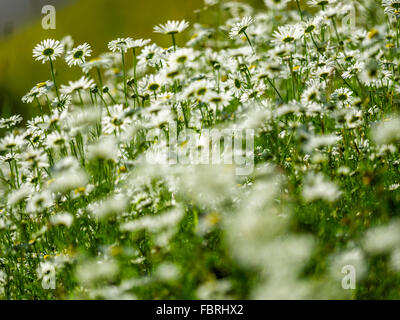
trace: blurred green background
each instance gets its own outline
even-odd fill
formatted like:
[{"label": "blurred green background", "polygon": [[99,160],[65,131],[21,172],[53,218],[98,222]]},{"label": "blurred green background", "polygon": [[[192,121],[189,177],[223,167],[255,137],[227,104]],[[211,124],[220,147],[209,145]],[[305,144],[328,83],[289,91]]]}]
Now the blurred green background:
[{"label": "blurred green background", "polygon": [[[77,0],[68,2],[61,7],[57,7],[56,24],[56,30],[44,30],[41,25],[42,16],[40,7],[33,20],[25,22],[10,34],[0,39],[0,113],[2,117],[18,113],[27,118],[33,114],[32,106],[21,102],[22,96],[32,88],[38,82],[49,80],[51,76],[48,66],[36,61],[32,58],[32,48],[42,40],[48,38],[60,39],[66,35],[71,35],[75,41],[75,46],[87,41],[92,47],[94,56],[106,51],[108,42],[119,37],[151,38],[158,44],[163,46],[169,45],[169,37],[151,32],[154,25],[165,22],[169,19],[185,19],[193,22],[195,18],[194,10],[200,8],[203,4],[202,0]],[[72,75],[65,62],[58,60],[55,65],[58,72],[57,79],[60,84],[65,83],[69,80],[76,80],[80,75],[79,67],[75,67]],[[178,44],[183,44],[185,35],[178,35]],[[50,0],[45,4],[53,4]]]}]

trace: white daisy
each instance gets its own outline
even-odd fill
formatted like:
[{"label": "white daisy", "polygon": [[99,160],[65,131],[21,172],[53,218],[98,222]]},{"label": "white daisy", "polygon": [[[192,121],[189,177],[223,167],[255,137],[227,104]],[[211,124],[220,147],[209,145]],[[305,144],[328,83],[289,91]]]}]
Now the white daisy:
[{"label": "white daisy", "polygon": [[134,40],[129,38],[131,40],[129,41],[128,42],[128,48],[141,48],[145,46],[151,42],[151,39],[145,39],[147,40],[141,39]]},{"label": "white daisy", "polygon": [[69,141],[68,137],[63,133],[55,132],[53,132],[47,136],[46,142],[46,146],[50,149],[54,148],[58,148],[66,146]]},{"label": "white daisy", "polygon": [[98,57],[96,58],[91,59],[83,64],[82,67],[84,73],[87,73],[94,68],[107,68],[111,67],[112,63],[112,61],[111,59]]},{"label": "white daisy", "polygon": [[51,39],[46,39],[48,40],[44,40],[33,49],[33,57],[38,61],[42,61],[42,63],[44,63],[51,60],[53,61],[58,57],[64,53],[64,48],[60,41]]},{"label": "white daisy", "polygon": [[302,28],[298,25],[283,25],[285,26],[280,26],[277,28],[279,29],[274,31],[273,35],[274,39],[272,41],[273,43],[278,44],[288,44],[293,42],[300,38],[302,34]]},{"label": "white daisy", "polygon": [[398,18],[399,16],[400,18],[400,0],[383,0],[382,3],[383,8],[384,6],[384,11],[386,14],[390,14],[393,15]]},{"label": "white daisy", "polygon": [[19,115],[14,115],[8,118],[1,118],[0,121],[0,129],[3,128],[10,128],[14,127],[19,123],[22,121],[22,117]]},{"label": "white daisy", "polygon": [[95,83],[93,79],[90,79],[84,76],[82,76],[79,80],[72,82],[74,81],[70,81],[69,80],[68,85],[61,85],[61,90],[60,88],[61,93],[66,94],[71,94],[80,90],[87,90],[94,87]]},{"label": "white daisy", "polygon": [[16,149],[22,146],[24,142],[21,136],[16,136],[12,134],[10,134],[0,140],[0,150],[9,150]]},{"label": "white daisy", "polygon": [[320,7],[324,8],[329,5],[336,3],[336,0],[310,0],[307,2],[309,6],[314,7]]},{"label": "white daisy", "polygon": [[168,34],[169,35],[180,33],[184,31],[189,25],[189,23],[184,20],[180,21],[170,20],[164,24],[160,24],[154,27],[153,30],[156,33]]},{"label": "white daisy", "polygon": [[92,56],[91,55],[92,51],[89,44],[85,43],[77,47],[68,52],[66,57],[66,61],[69,67],[77,65],[81,65],[85,63],[86,61],[86,57]]},{"label": "white daisy", "polygon": [[22,102],[27,103],[32,103],[35,99],[40,97],[46,94],[51,88],[53,84],[52,82],[48,81],[44,82],[39,83],[32,88],[27,94],[22,97]]},{"label": "white daisy", "polygon": [[287,4],[292,0],[264,0],[265,6],[270,9],[274,9],[278,10],[283,9],[287,7]]},{"label": "white daisy", "polygon": [[126,53],[129,48],[130,44],[134,41],[133,40],[132,38],[118,38],[118,39],[110,41],[108,45],[109,50],[110,50],[113,52],[120,52],[122,51]]},{"label": "white daisy", "polygon": [[236,23],[231,29],[229,35],[230,38],[233,39],[238,36],[245,33],[247,29],[254,21],[254,19],[250,16],[246,17],[244,17],[241,21]]}]

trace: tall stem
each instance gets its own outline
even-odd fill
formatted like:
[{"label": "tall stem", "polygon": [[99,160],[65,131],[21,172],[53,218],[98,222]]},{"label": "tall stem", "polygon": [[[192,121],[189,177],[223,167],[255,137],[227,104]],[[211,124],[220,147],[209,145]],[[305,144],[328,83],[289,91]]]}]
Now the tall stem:
[{"label": "tall stem", "polygon": [[136,50],[137,49],[133,48],[133,63],[134,79],[135,83],[134,84],[136,88],[137,86],[137,75],[136,77],[137,71],[136,72],[137,67],[137,63]]},{"label": "tall stem", "polygon": [[100,69],[99,67],[98,67],[96,67],[98,78],[100,86],[101,91],[103,87],[103,83]]},{"label": "tall stem", "polygon": [[43,109],[41,104],[38,98],[36,96],[35,99],[39,107],[41,115],[42,120],[44,123]]},{"label": "tall stem", "polygon": [[175,35],[172,33],[171,35],[173,44],[174,52],[176,51],[176,46]]},{"label": "tall stem", "polygon": [[299,1],[300,0],[296,0],[296,5],[297,3],[298,10],[300,14],[301,19],[303,22],[303,16]]},{"label": "tall stem", "polygon": [[128,106],[127,91],[126,74],[125,59],[123,50],[121,50],[122,61],[123,67],[123,76],[124,86],[124,90],[125,100],[126,106]]},{"label": "tall stem", "polygon": [[274,84],[272,82],[269,78],[270,77],[266,77],[266,78],[268,82],[275,91],[281,100],[283,101],[283,99],[281,95]]},{"label": "tall stem", "polygon": [[251,48],[253,53],[255,53],[254,48],[252,44],[250,39],[245,31],[243,31],[243,33],[245,36]]},{"label": "tall stem", "polygon": [[52,77],[53,78],[53,82],[55,87],[56,94],[58,99],[60,100],[59,97],[58,88],[56,82],[55,75],[53,67],[53,65],[51,57],[49,57],[50,64]]}]

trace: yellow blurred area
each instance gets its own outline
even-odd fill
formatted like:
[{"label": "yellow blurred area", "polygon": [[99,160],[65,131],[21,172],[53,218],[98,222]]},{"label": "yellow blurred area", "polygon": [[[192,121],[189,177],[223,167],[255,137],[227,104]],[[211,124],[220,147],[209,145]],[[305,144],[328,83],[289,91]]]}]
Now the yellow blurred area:
[{"label": "yellow blurred area", "polygon": [[[108,42],[119,37],[150,38],[160,45],[169,46],[171,41],[167,36],[158,34],[152,32],[154,25],[165,22],[169,19],[185,19],[193,22],[195,16],[194,11],[202,6],[203,0],[153,0],[149,1],[141,0],[78,0],[56,11],[56,30],[44,30],[41,25],[42,16],[36,21],[19,29],[13,36],[2,40],[0,44],[0,112],[2,117],[17,113],[27,116],[31,115],[33,106],[22,104],[21,97],[37,83],[51,79],[49,66],[36,61],[32,58],[32,48],[42,40],[49,38],[60,39],[66,35],[72,35],[76,45],[87,42],[92,46],[94,56],[106,51]],[[65,83],[69,80],[77,80],[81,75],[79,67],[69,69],[64,61],[59,59],[54,63],[57,70],[57,80],[59,84]],[[184,45],[186,34],[177,36],[178,45]]]}]

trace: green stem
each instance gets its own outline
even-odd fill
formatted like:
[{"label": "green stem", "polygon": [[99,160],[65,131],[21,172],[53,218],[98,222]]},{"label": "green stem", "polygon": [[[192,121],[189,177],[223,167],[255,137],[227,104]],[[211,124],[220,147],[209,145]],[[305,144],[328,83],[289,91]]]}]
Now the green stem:
[{"label": "green stem", "polygon": [[43,110],[41,103],[40,103],[38,98],[36,96],[35,99],[39,107],[41,115],[42,120],[44,123]]},{"label": "green stem", "polygon": [[266,78],[269,83],[271,86],[275,91],[281,100],[283,101],[283,99],[281,95],[274,84],[272,82],[269,78],[268,76],[267,78]]},{"label": "green stem", "polygon": [[255,52],[254,48],[250,39],[245,31],[243,31],[243,33],[245,36],[251,48],[253,53],[255,53]]},{"label": "green stem", "polygon": [[303,22],[303,16],[299,1],[300,0],[296,0],[296,5],[297,3],[298,10],[300,14],[301,19]]},{"label": "green stem", "polygon": [[336,22],[334,18],[332,17],[331,16],[331,21],[332,21],[335,33],[338,41],[341,41],[340,38],[337,28]]},{"label": "green stem", "polygon": [[133,48],[133,63],[134,79],[135,83],[134,84],[136,88],[137,85],[137,63],[136,50],[137,49]]},{"label": "green stem", "polygon": [[56,82],[55,75],[53,67],[53,65],[51,57],[49,57],[50,64],[51,70],[51,72],[55,88],[56,94],[59,100],[59,95],[57,86]]},{"label": "green stem", "polygon": [[100,86],[101,91],[102,90],[103,84],[101,73],[100,68],[98,67],[96,67],[97,72]]},{"label": "green stem", "polygon": [[124,86],[124,90],[125,100],[126,106],[128,106],[127,91],[126,75],[125,60],[124,53],[122,49],[121,51],[122,60],[123,68],[123,76]]},{"label": "green stem", "polygon": [[176,46],[175,35],[172,33],[171,35],[173,44],[174,52],[176,51]]},{"label": "green stem", "polygon": [[78,93],[80,100],[82,107],[84,104],[80,90],[78,90]]}]

